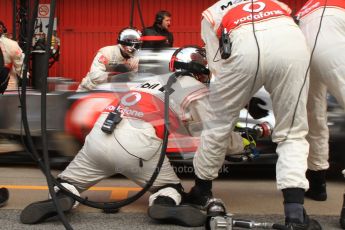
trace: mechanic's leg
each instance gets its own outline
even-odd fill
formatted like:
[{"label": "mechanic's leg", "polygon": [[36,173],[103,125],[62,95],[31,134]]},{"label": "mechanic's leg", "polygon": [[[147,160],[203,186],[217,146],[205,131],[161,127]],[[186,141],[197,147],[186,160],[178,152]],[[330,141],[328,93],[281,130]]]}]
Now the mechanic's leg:
[{"label": "mechanic's leg", "polygon": [[305,196],[318,201],[324,201],[327,199],[326,186],[326,171],[329,167],[328,159],[329,155],[329,132],[327,124],[327,89],[326,85],[322,83],[319,77],[315,71],[311,71],[310,82],[310,86],[307,106],[308,114],[309,132],[307,136],[307,139],[310,145],[308,159],[308,169],[306,175],[309,182],[309,190],[305,194]]},{"label": "mechanic's leg", "polygon": [[[291,80],[287,82],[280,80],[281,82],[277,84],[275,90],[269,90],[271,94],[273,109],[276,120],[275,128],[272,137],[273,141],[278,144],[277,148],[278,160],[276,166],[276,170],[277,186],[279,190],[282,190],[284,199],[284,209],[286,220],[286,224],[301,224],[308,223],[308,218],[304,211],[304,194],[306,189],[308,189],[308,182],[305,176],[307,168],[307,157],[309,145],[305,138],[308,131],[306,108],[307,85],[305,89],[298,100],[299,93],[293,92],[289,88],[293,81],[296,85],[294,86],[296,90],[301,89],[301,82],[304,79],[296,80]],[[294,107],[299,99],[296,115],[294,118]],[[290,132],[290,127],[293,121],[294,125]],[[282,89],[279,87],[287,87]]]},{"label": "mechanic's leg", "polygon": [[[210,55],[209,51],[218,46],[218,41],[207,40],[208,61],[216,68],[212,69],[215,76],[215,81],[211,83],[210,87],[209,106],[207,106],[207,111],[208,121],[204,123],[204,128],[200,138],[200,144],[194,158],[193,163],[195,170],[196,177],[195,184],[190,193],[190,202],[204,206],[212,195],[212,180],[218,177],[219,170],[223,164],[230,143],[232,143],[231,134],[238,119],[240,110],[248,103],[251,97],[263,84],[260,71],[256,79],[254,78],[257,68],[257,49],[255,40],[250,32],[240,29],[232,32],[231,38],[233,41],[232,54],[236,54],[225,60],[221,59],[214,64],[214,55]],[[212,36],[208,36],[207,25],[203,25],[204,31],[202,31],[204,39],[208,39]]]},{"label": "mechanic's leg", "polygon": [[[41,201],[32,203],[25,207],[21,213],[20,217],[20,221],[24,224],[34,224],[39,223],[49,218],[57,215],[56,207],[52,199]],[[79,203],[72,198],[60,191],[58,189],[55,185],[54,190],[57,191],[56,196],[57,201],[60,207],[63,212],[67,212],[78,205]],[[78,196],[80,195],[76,188],[72,185],[66,182],[60,184],[72,193]]]},{"label": "mechanic's leg", "polygon": [[[300,97],[298,98],[299,93],[292,92],[289,83],[282,81],[276,85],[276,89],[272,91],[271,96],[273,104],[273,108],[276,119],[276,123],[272,139],[278,144],[277,149],[278,159],[276,167],[277,188],[283,191],[284,202],[285,224],[292,229],[322,229],[318,222],[309,218],[304,209],[304,194],[306,189],[308,189],[308,182],[305,176],[307,168],[307,160],[309,145],[305,138],[307,134],[308,130],[306,103],[308,84],[305,85]],[[288,81],[295,83],[294,88],[300,91],[303,79],[291,79]],[[287,89],[278,89],[284,85]],[[295,113],[295,106],[298,101],[298,105]]]},{"label": "mechanic's leg", "polygon": [[[101,180],[116,173],[114,164],[117,158],[116,154],[118,148],[117,144],[112,137],[103,133],[99,127],[95,127],[87,137],[84,145],[77,155],[62,173],[58,175],[58,179],[65,188],[76,195],[92,186]],[[41,222],[50,217],[57,215],[56,208],[51,198],[47,200],[33,203],[28,206],[22,211],[20,220],[25,224],[33,224]],[[70,211],[72,208],[78,206],[74,199],[64,194],[60,190],[57,194],[58,201],[64,212]],[[57,191],[59,190],[56,186],[54,189]],[[111,146],[112,151],[108,151]]]},{"label": "mechanic's leg", "polygon": [[149,200],[149,204],[148,215],[153,219],[170,223],[178,224],[184,226],[192,227],[203,226],[206,220],[206,213],[202,212],[199,208],[186,204],[181,204],[181,198],[183,197],[184,193],[183,189],[181,184],[171,184],[162,187],[156,192],[150,196]]},{"label": "mechanic's leg", "polygon": [[[116,165],[117,170],[122,174],[142,187],[149,181],[157,166],[160,156],[162,140],[156,137],[155,131],[149,123],[139,123],[135,121],[125,121],[123,124],[127,131],[125,134],[115,133],[116,138],[128,152],[127,152],[118,157],[117,161],[122,163]],[[176,175],[167,157],[165,157],[163,164],[155,181],[150,191],[154,193],[150,196],[149,203],[148,215],[155,220],[171,222],[186,226],[200,226],[204,224],[206,217],[199,209],[185,205],[181,205],[184,193],[180,180]],[[128,142],[130,137],[140,140],[140,142]]]},{"label": "mechanic's leg", "polygon": [[[167,157],[166,156],[158,176],[151,189],[152,194],[149,199],[149,204],[148,215],[153,219],[186,226],[202,226],[205,222],[206,216],[200,209],[187,205],[181,205],[184,195],[184,191],[179,179],[176,175]],[[126,159],[122,159],[127,163],[118,167],[122,174],[142,187],[145,186],[146,182],[150,179],[154,171],[160,156],[159,151],[154,151],[155,155],[150,159],[144,160],[141,167],[139,164],[138,158],[134,156],[123,154]],[[160,146],[156,147],[160,150]]]},{"label": "mechanic's leg", "polygon": [[[308,186],[308,182],[305,176],[307,168],[307,158],[309,149],[309,145],[305,138],[308,132],[307,111],[306,107],[309,84],[309,76],[305,77],[310,56],[304,37],[298,27],[289,26],[291,27],[282,26],[281,28],[277,28],[268,35],[272,39],[266,39],[269,43],[265,52],[266,56],[265,63],[266,63],[264,75],[266,76],[265,87],[271,95],[273,110],[276,120],[275,128],[271,139],[278,144],[277,149],[278,158],[276,168],[277,188],[282,191],[284,199],[285,225],[290,229],[322,229],[317,221],[309,219],[304,209],[304,193]],[[287,46],[281,46],[282,36],[287,38],[294,43],[285,44]],[[280,55],[284,52],[284,56]]]}]

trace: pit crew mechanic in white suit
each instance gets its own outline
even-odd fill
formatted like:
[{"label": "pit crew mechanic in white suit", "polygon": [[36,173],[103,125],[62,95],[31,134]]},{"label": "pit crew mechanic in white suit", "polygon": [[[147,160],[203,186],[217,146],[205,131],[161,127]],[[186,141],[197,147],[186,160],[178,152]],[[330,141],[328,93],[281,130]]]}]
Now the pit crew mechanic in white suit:
[{"label": "pit crew mechanic in white suit", "polygon": [[[315,224],[315,229],[320,229],[319,223],[309,219],[304,210],[304,193],[308,186],[308,182],[305,176],[307,168],[307,157],[309,146],[305,138],[308,128],[306,108],[308,84],[308,79],[304,82],[310,54],[304,36],[290,15],[291,11],[287,5],[275,0],[257,0],[253,1],[231,0],[221,0],[204,11],[201,26],[201,35],[205,44],[209,68],[216,78],[210,87],[210,105],[213,105],[208,110],[209,117],[214,118],[214,122],[206,123],[201,136],[201,141],[193,162],[197,179],[189,195],[201,204],[207,204],[207,200],[211,197],[212,180],[218,176],[218,171],[224,160],[228,138],[232,131],[239,116],[239,112],[248,102],[251,97],[263,86],[270,93],[273,105],[273,110],[276,122],[272,138],[277,144],[278,161],[276,166],[277,188],[283,192],[284,199],[285,223],[291,229],[306,229]],[[231,57],[222,60],[219,53],[219,47],[222,29],[225,29],[232,43]],[[255,37],[256,36],[260,52],[259,55]],[[257,66],[259,71],[256,76]],[[253,31],[253,25],[255,29],[255,35]],[[295,112],[297,101],[298,105]]]},{"label": "pit crew mechanic in white suit", "polygon": [[[84,145],[75,158],[58,177],[63,183],[66,188],[77,194],[86,190],[101,180],[118,173],[125,176],[141,186],[145,185],[150,178],[158,162],[163,138],[164,88],[170,74],[155,77],[125,93],[121,96],[120,105],[118,98],[106,108],[97,121],[92,130],[86,138]],[[190,71],[188,75],[179,76],[176,83],[172,87],[173,91],[170,96],[171,128],[181,133],[185,132],[198,135],[194,128],[204,119],[205,109],[208,105],[208,89],[203,83],[209,80],[205,50],[198,47],[190,46],[176,50],[170,63],[171,70],[185,70]],[[149,197],[149,217],[160,220],[171,220],[175,223],[188,226],[200,226],[204,224],[206,216],[197,209],[187,206],[180,206],[184,194],[180,181],[166,157],[159,174],[151,190],[154,194]],[[56,214],[52,201],[48,200],[31,204],[22,211],[21,221],[26,224],[38,223],[51,216]],[[111,135],[104,133],[101,128],[109,112],[117,108],[122,114],[123,118]],[[230,153],[237,153],[243,151],[242,137],[236,133],[232,133],[232,139],[227,145]],[[71,209],[73,202],[62,202],[70,198],[62,194],[59,199],[64,211]]]},{"label": "pit crew mechanic in white suit", "polygon": [[142,43],[141,38],[141,32],[134,28],[125,28],[120,31],[117,40],[118,45],[108,46],[104,47],[99,50],[94,59],[90,68],[90,70],[84,78],[78,87],[77,92],[82,92],[91,90],[95,88],[99,84],[108,82],[109,78],[117,72],[137,71],[138,69],[139,58],[135,55],[137,51],[141,46]]},{"label": "pit crew mechanic in white suit", "polygon": [[17,42],[10,39],[5,36],[7,32],[7,28],[1,20],[0,23],[0,78],[0,94],[3,94],[7,88],[10,80],[10,78],[12,82],[16,82],[16,76],[22,77],[23,64],[24,56],[25,56],[22,51]]},{"label": "pit crew mechanic in white suit", "polygon": [[[340,105],[345,109],[345,9],[345,1],[341,0],[309,0],[296,15],[299,25],[305,36],[311,50],[314,46],[316,38],[317,39],[314,52],[312,58],[310,73],[310,87],[307,107],[308,111],[309,132],[307,138],[310,144],[307,177],[310,183],[310,188],[305,195],[315,200],[322,201],[327,199],[326,184],[325,175],[326,177],[326,171],[329,167],[328,159],[329,155],[329,132],[327,124],[327,101],[326,96],[328,91],[335,97]],[[317,34],[320,27],[319,35]]]},{"label": "pit crew mechanic in white suit", "polygon": [[[17,42],[10,39],[6,37],[7,29],[4,23],[0,20],[0,95],[4,93],[9,85],[10,79],[12,79],[12,82],[16,82],[16,75],[21,76],[22,72],[23,63],[24,55],[22,51]],[[3,187],[0,190],[0,207],[5,206],[9,198],[9,192],[7,188]]]}]

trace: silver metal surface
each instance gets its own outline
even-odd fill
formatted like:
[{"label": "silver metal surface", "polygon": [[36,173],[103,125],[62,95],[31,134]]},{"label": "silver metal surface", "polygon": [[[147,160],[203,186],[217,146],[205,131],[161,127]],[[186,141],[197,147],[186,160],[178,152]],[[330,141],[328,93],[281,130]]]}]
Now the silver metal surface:
[{"label": "silver metal surface", "polygon": [[231,230],[233,229],[232,220],[231,216],[214,216],[216,217],[212,217],[209,224],[211,230]]},{"label": "silver metal surface", "polygon": [[163,49],[143,49],[138,52],[139,58],[139,69],[138,71],[142,73],[147,73],[164,74],[169,72],[169,63],[172,55],[175,51],[178,48],[167,48]]},{"label": "silver metal surface", "polygon": [[[19,99],[18,94],[7,94],[0,96],[0,107],[2,110],[0,114],[0,133],[11,134],[16,134],[18,135],[24,132],[21,121],[22,118],[21,113],[21,108]],[[57,131],[63,130],[64,124],[64,119],[67,109],[67,94],[62,92],[57,92],[55,93],[50,93],[47,97],[47,129]],[[30,128],[31,134],[35,136],[39,136],[41,132],[41,96],[39,92],[35,91],[28,91],[27,98],[27,115]]]}]

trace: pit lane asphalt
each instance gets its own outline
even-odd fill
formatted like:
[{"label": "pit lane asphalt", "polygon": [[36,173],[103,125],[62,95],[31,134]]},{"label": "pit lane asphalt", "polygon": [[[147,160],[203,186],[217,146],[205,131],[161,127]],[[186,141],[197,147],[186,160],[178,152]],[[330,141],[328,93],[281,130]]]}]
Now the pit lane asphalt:
[{"label": "pit lane asphalt", "polygon": [[[274,168],[252,168],[245,166],[240,169],[228,169],[229,173],[214,182],[214,195],[223,199],[227,206],[229,212],[235,214],[234,218],[241,218],[264,222],[275,222],[284,223],[281,193],[275,188]],[[25,225],[20,223],[19,216],[22,209],[30,203],[48,198],[45,178],[39,170],[31,166],[0,166],[0,187],[5,186],[10,189],[10,199],[7,205],[0,209],[0,229],[64,229],[62,223],[56,218],[52,218],[43,223],[35,225]],[[74,229],[190,229],[174,225],[160,224],[146,216],[148,195],[147,194],[134,203],[121,209],[119,213],[111,214],[106,214],[99,210],[83,206],[79,207],[66,217]],[[345,187],[344,180],[336,173],[328,177],[328,200],[324,202],[317,202],[306,199],[305,204],[308,214],[317,219],[323,225],[323,229],[339,229],[339,218],[342,202],[342,197]],[[102,182],[83,194],[91,200],[106,201],[127,197],[137,191],[138,187],[133,183],[122,177],[113,177]],[[190,175],[182,175],[183,184],[187,192],[192,187],[193,181]],[[57,174],[60,170],[52,170],[53,174]]]}]

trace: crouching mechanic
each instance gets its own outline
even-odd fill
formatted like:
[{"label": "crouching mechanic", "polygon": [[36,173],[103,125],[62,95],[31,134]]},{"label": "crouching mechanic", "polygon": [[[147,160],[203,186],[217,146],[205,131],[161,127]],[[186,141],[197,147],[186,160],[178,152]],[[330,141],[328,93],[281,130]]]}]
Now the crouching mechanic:
[{"label": "crouching mechanic", "polygon": [[[164,87],[168,80],[168,74],[154,77],[148,81],[139,85],[124,93],[103,111],[85,141],[84,145],[74,159],[58,177],[65,187],[76,194],[83,192],[103,179],[119,173],[125,176],[139,185],[144,186],[151,176],[159,160],[162,143],[164,122]],[[190,46],[176,50],[170,62],[170,68],[180,75],[172,88],[170,96],[170,111],[171,131],[192,135],[198,132],[195,128],[203,119],[205,109],[208,105],[208,89],[203,83],[209,81],[209,71],[206,66],[205,51],[198,47]],[[159,174],[151,189],[152,194],[149,199],[149,207],[148,214],[152,219],[169,221],[187,226],[203,226],[206,216],[199,209],[186,205],[180,205],[184,198],[183,188],[166,156]],[[51,199],[31,204],[21,212],[21,221],[26,224],[33,224],[44,220],[49,217],[56,215],[55,208]],[[122,112],[122,119],[110,135],[101,130],[103,124],[109,113],[115,110]],[[236,153],[243,151],[242,137],[238,133],[233,133],[232,142],[228,143],[229,152]],[[74,204],[73,200],[60,192],[57,196],[64,211],[69,211]],[[189,74],[181,75],[180,70],[187,70]]]},{"label": "crouching mechanic", "polygon": [[134,28],[125,28],[120,31],[117,40],[118,45],[108,46],[104,47],[99,50],[94,59],[90,68],[90,70],[87,74],[82,80],[76,92],[82,92],[91,90],[95,88],[99,84],[108,82],[111,76],[117,73],[132,71],[137,71],[138,67],[139,59],[135,55],[141,46],[142,43],[141,38],[141,32]]},{"label": "crouching mechanic", "polygon": [[307,72],[310,55],[304,36],[290,15],[291,11],[287,5],[275,0],[255,0],[250,1],[240,0],[233,1],[221,0],[204,11],[201,26],[201,33],[206,49],[209,68],[215,77],[210,86],[210,106],[207,112],[214,121],[206,123],[201,136],[200,144],[194,158],[193,163],[197,177],[194,186],[189,195],[201,205],[205,205],[212,196],[212,180],[216,178],[225,156],[228,139],[236,123],[240,111],[248,102],[251,97],[263,86],[270,93],[274,114],[276,121],[272,139],[277,145],[278,158],[276,168],[277,188],[282,191],[284,202],[285,224],[288,229],[322,229],[316,220],[309,219],[304,208],[304,194],[308,187],[308,181],[305,176],[309,146],[306,137],[308,129],[306,105],[308,88],[308,80]]}]

